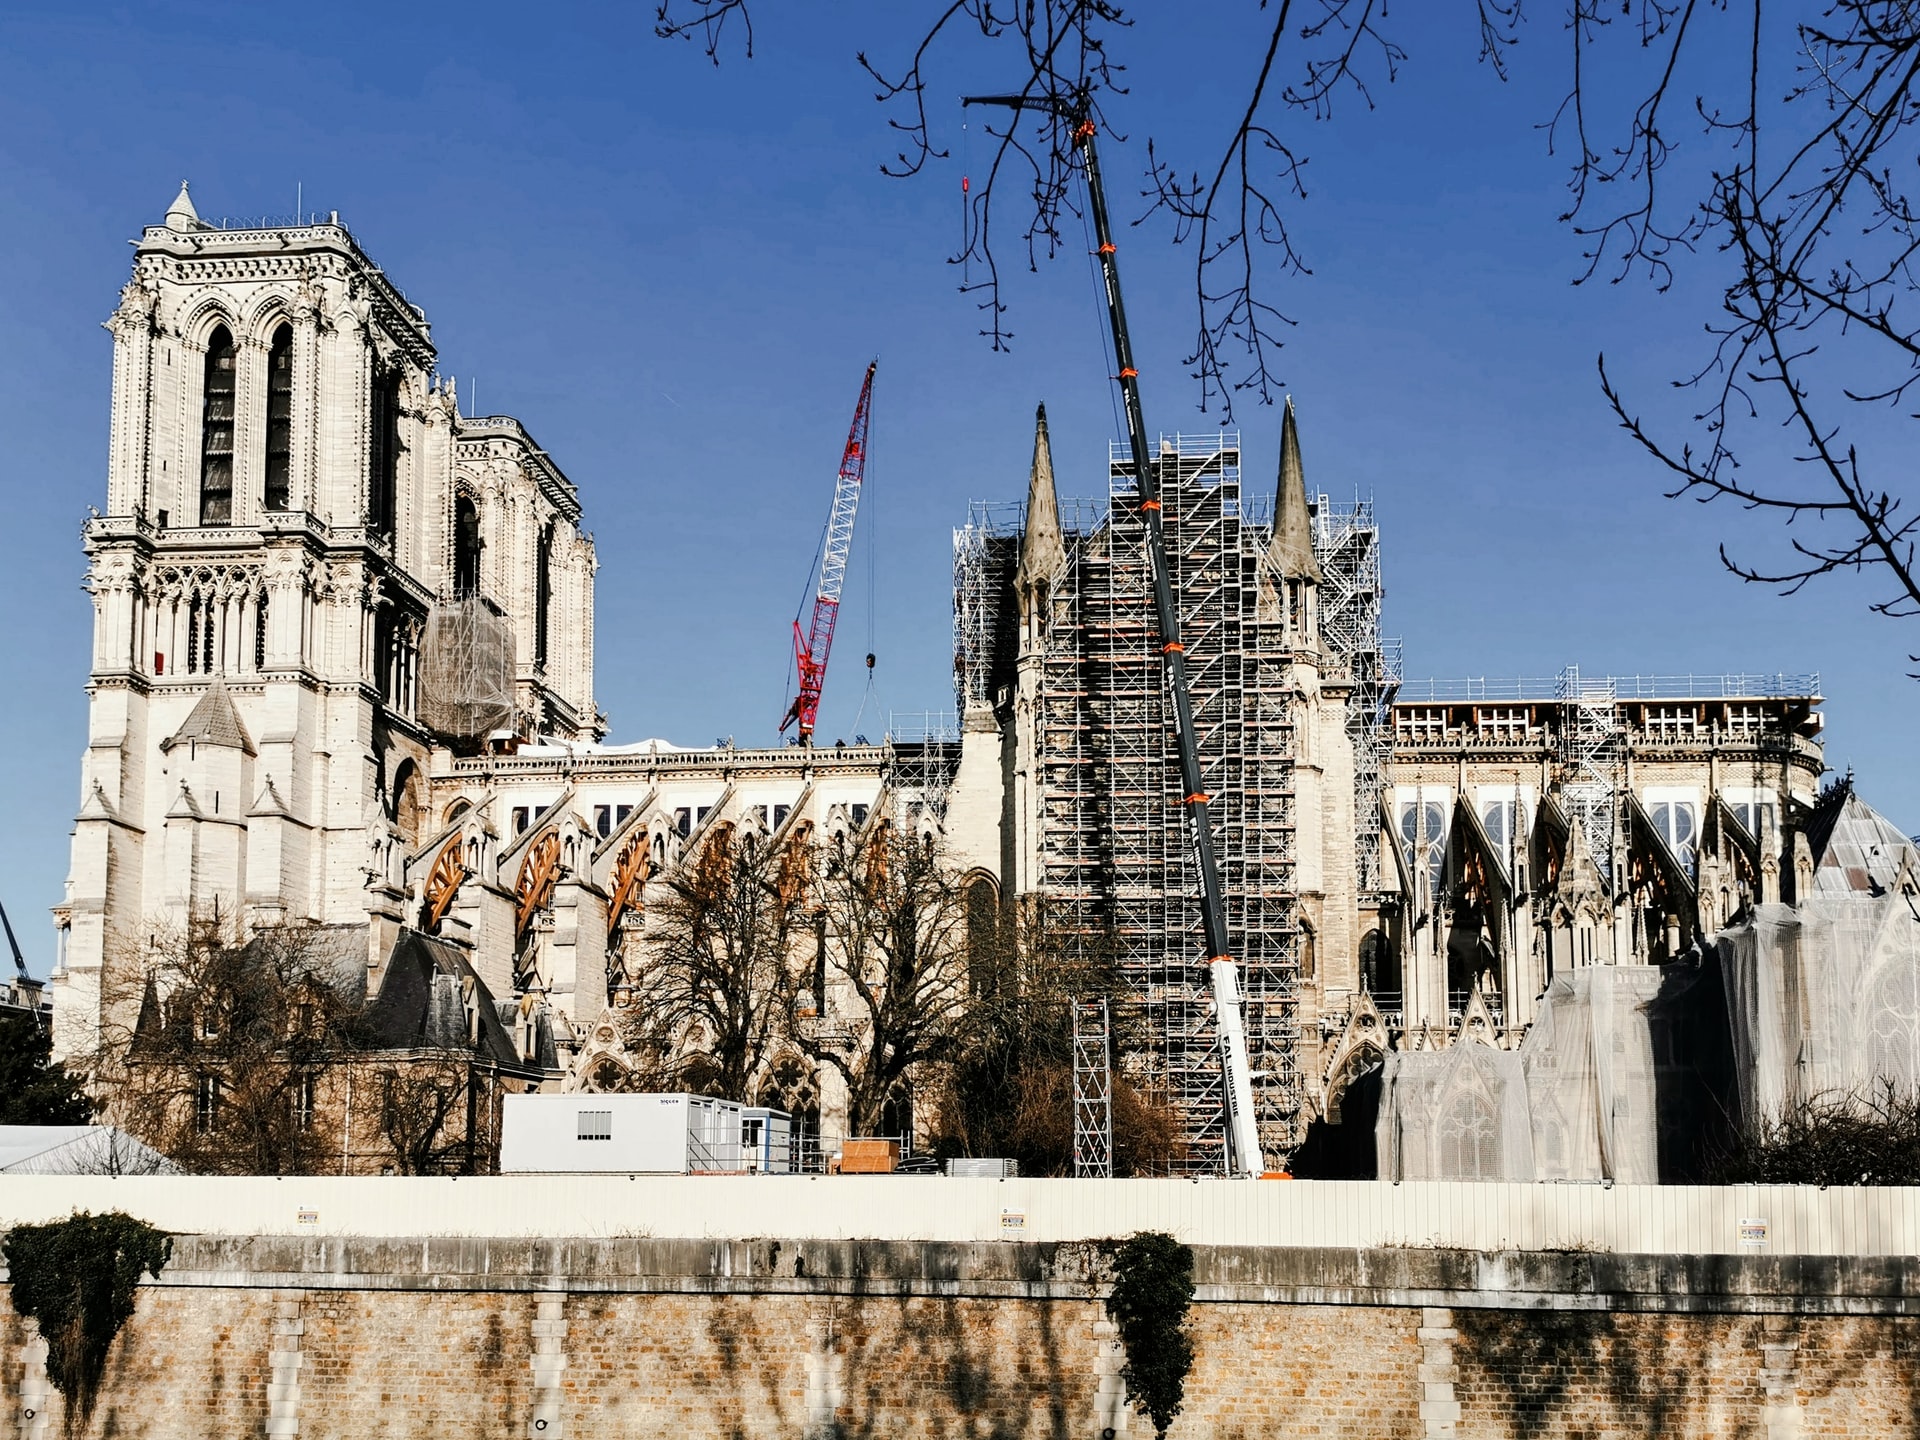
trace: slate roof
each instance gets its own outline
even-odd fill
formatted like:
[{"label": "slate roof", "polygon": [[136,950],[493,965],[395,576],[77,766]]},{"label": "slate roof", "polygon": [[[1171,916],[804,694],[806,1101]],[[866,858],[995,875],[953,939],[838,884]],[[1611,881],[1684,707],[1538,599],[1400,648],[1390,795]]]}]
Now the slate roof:
[{"label": "slate roof", "polygon": [[[556,1068],[552,1038],[544,1016],[538,1017],[535,1059],[523,1061],[502,1018],[513,1015],[513,1002],[499,1003],[459,949],[439,939],[403,929],[395,943],[368,1014],[370,1048],[404,1050],[432,1048],[465,1049],[470,1045],[478,1059],[499,1065],[503,1069],[535,1075],[548,1068]],[[468,997],[470,992],[478,1021],[478,1039],[471,1039]]]},{"label": "slate roof", "polygon": [[191,741],[206,744],[240,749],[250,756],[257,752],[224,684],[217,676],[180,727],[161,747],[164,752]]}]

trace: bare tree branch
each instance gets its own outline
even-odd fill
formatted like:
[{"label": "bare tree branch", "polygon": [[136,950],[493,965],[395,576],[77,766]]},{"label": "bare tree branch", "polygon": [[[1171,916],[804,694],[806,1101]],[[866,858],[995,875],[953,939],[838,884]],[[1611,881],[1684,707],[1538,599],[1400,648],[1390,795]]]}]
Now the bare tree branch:
[{"label": "bare tree branch", "polygon": [[[1583,244],[1578,282],[1640,278],[1666,291],[1684,261],[1707,267],[1722,295],[1703,355],[1675,383],[1704,397],[1679,439],[1631,414],[1610,381],[1603,390],[1621,425],[1678,482],[1673,494],[1733,503],[1802,524],[1778,565],[1723,559],[1740,578],[1796,592],[1817,577],[1858,570],[1889,583],[1873,612],[1902,620],[1920,615],[1915,517],[1898,480],[1880,478],[1902,449],[1857,408],[1903,405],[1920,376],[1911,144],[1920,115],[1920,7],[1907,0],[1559,0],[1568,47],[1565,96],[1543,125],[1550,150],[1568,154],[1566,222]],[[1299,124],[1330,119],[1343,96],[1369,107],[1408,57],[1386,30],[1386,0],[1254,0],[1259,57],[1220,124],[1221,142],[1205,167],[1183,167],[1148,135],[1144,220],[1165,218],[1173,244],[1192,243],[1193,370],[1203,410],[1216,403],[1229,422],[1237,394],[1271,402],[1279,383],[1274,364],[1290,321],[1271,296],[1275,283],[1311,273],[1292,226],[1306,192]],[[1118,51],[1133,17],[1114,0],[944,0],[930,9],[900,70],[860,57],[903,145],[884,172],[914,177],[942,158],[927,100],[935,70],[968,38],[1005,57],[1006,90],[1028,102],[986,132],[995,143],[985,177],[968,196],[968,228],[953,263],[985,270],[962,285],[987,317],[982,332],[997,350],[1011,342],[999,260],[1000,212],[1012,203],[1030,269],[1061,251],[1067,221],[1080,215],[1071,115],[1085,115],[1117,139],[1110,115],[1128,95]],[[729,24],[753,45],[746,0],[661,0],[656,32],[699,41],[716,62]],[[1481,63],[1504,80],[1523,19],[1523,0],[1475,0]],[[1789,465],[1763,484],[1741,476],[1740,446],[1771,454],[1785,432]]]}]

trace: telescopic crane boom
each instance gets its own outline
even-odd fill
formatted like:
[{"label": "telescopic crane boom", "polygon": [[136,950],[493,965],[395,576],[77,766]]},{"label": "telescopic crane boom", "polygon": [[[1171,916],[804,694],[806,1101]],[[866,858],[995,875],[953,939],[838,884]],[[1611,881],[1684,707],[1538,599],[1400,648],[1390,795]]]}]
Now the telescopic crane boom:
[{"label": "telescopic crane boom", "polygon": [[1191,845],[1201,879],[1203,923],[1210,983],[1223,1050],[1230,1166],[1236,1174],[1258,1176],[1264,1168],[1255,1119],[1237,968],[1231,956],[1209,811],[1210,796],[1203,789],[1185,659],[1163,529],[1159,481],[1149,446],[1117,266],[1117,257],[1097,154],[1097,126],[1087,107],[1048,97],[999,96],[967,98],[963,103],[1052,110],[1068,119],[1085,174],[1140,509],[1145,523],[1163,665],[1174,704],[1182,785]]},{"label": "telescopic crane boom", "polygon": [[782,733],[797,722],[800,743],[810,746],[829,659],[862,486],[867,450],[871,394],[877,361],[867,369],[837,475],[810,623],[804,630],[798,617],[793,623],[794,652],[798,676],[798,691],[779,728]]}]

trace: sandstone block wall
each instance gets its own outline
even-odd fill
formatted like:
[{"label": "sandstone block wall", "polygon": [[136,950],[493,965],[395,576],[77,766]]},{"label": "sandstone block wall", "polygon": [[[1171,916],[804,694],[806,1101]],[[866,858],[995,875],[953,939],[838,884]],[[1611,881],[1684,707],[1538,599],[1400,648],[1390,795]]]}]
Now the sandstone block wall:
[{"label": "sandstone block wall", "polygon": [[[901,1436],[1013,1439],[1151,1435],[1151,1426],[1121,1403],[1121,1354],[1101,1302],[1101,1256],[1087,1246],[845,1242],[220,1240],[183,1236],[161,1281],[141,1287],[136,1314],[114,1347],[98,1409],[76,1435],[107,1437],[669,1437],[673,1440]],[[1584,1437],[1608,1434],[1696,1437],[1920,1437],[1920,1260],[1859,1261],[1215,1248],[1198,1250],[1191,1332],[1197,1355],[1173,1437]],[[45,1393],[43,1350],[33,1326],[0,1315],[0,1379],[20,1437],[60,1435],[66,1418],[58,1395]]]}]

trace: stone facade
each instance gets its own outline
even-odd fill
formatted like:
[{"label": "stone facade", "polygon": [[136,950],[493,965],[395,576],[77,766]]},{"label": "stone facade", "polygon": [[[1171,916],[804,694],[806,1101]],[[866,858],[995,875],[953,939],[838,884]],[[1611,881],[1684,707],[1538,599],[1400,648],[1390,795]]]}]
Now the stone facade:
[{"label": "stone facade", "polygon": [[[1117,1356],[1096,1257],[1085,1247],[884,1245],[854,1242],[727,1244],[652,1241],[490,1242],[227,1240],[181,1237],[162,1280],[140,1287],[135,1314],[112,1351],[98,1409],[79,1435],[249,1434],[339,1436],[678,1434],[687,1437],[995,1434],[1008,1437],[1151,1433],[1113,1386]],[[1540,1255],[1473,1257],[1446,1251],[1200,1251],[1188,1327],[1197,1355],[1171,1436],[1403,1437],[1646,1434],[1698,1437],[1896,1437],[1920,1434],[1920,1329],[1910,1260],[1831,1262],[1799,1268],[1771,1259]],[[0,1373],[25,1435],[58,1433],[63,1403],[38,1377],[34,1328],[8,1313],[0,1327]]]},{"label": "stone facade", "polygon": [[[573,485],[516,420],[462,415],[424,319],[337,221],[220,230],[201,223],[184,188],[162,224],[144,230],[116,313],[106,507],[85,530],[95,616],[89,718],[55,993],[57,1051],[74,1056],[133,1024],[143,946],[189,917],[329,926],[379,994],[389,956],[409,933],[456,948],[515,1035],[548,1037],[519,1056],[557,1086],[619,1081],[616,1010],[647,950],[647,910],[665,878],[717,845],[768,843],[801,854],[893,826],[937,842],[980,914],[1116,938],[1140,1025],[1124,1062],[1180,1112],[1189,1168],[1217,1170],[1224,1147],[1218,1051],[1151,607],[1130,459],[1112,455],[1097,505],[1061,499],[1042,413],[1018,519],[961,531],[956,564],[957,729],[827,748],[609,744],[593,696],[593,548]],[[1290,404],[1274,483],[1242,483],[1239,436],[1166,437],[1159,462],[1234,957],[1240,968],[1257,1116],[1266,1153],[1371,1170],[1371,1120],[1387,1056],[1436,1056],[1465,1037],[1512,1053],[1555,983],[1590,967],[1692,964],[1715,934],[1807,889],[1823,859],[1812,823],[1823,762],[1815,676],[1613,683],[1567,672],[1555,686],[1393,688],[1384,649],[1356,650],[1325,497],[1308,488]],[[800,1075],[760,1097],[817,1111],[831,1133],[843,1106],[838,1078],[785,1052],[768,1065]],[[837,1036],[846,1021],[824,990],[809,1025]]]},{"label": "stone facade", "polygon": [[514,420],[462,417],[452,382],[440,379],[428,324],[336,219],[253,229],[217,229],[199,220],[184,187],[162,224],[145,228],[113,317],[112,415],[105,501],[84,532],[95,616],[88,730],[54,992],[58,1052],[87,1053],[105,1025],[124,1030],[138,996],[138,954],[155,931],[217,913],[242,925],[309,921],[365,936],[366,962],[377,970],[392,928],[380,925],[399,852],[418,839],[433,736],[418,719],[422,632],[436,606],[473,593],[492,603],[512,628],[517,710],[508,729],[588,738],[601,732],[591,683],[594,556],[572,485]]}]

